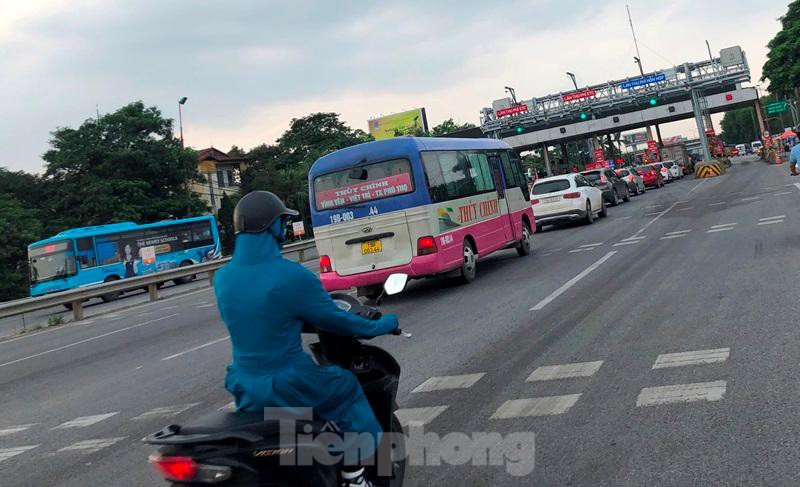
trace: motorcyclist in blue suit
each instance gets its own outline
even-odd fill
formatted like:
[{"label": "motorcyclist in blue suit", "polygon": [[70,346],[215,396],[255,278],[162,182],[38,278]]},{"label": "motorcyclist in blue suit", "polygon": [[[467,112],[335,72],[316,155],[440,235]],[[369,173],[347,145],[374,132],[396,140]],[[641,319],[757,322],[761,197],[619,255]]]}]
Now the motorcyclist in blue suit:
[{"label": "motorcyclist in blue suit", "polygon": [[[376,336],[390,333],[399,325],[396,316],[389,314],[374,322],[339,309],[316,276],[299,264],[283,258],[281,254],[286,219],[299,213],[287,208],[277,196],[267,191],[255,191],[244,196],[234,209],[235,248],[231,261],[216,273],[214,285],[219,311],[228,329],[232,344],[233,363],[228,366],[224,387],[234,396],[237,410],[259,412],[268,407],[311,407],[318,419],[335,422],[342,432],[370,433],[375,442],[366,456],[361,449],[362,460],[373,453],[381,434],[381,428],[356,378],[351,372],[335,366],[318,366],[302,348],[301,333],[303,323],[340,335]],[[370,486],[356,462],[342,469],[347,486]]]}]

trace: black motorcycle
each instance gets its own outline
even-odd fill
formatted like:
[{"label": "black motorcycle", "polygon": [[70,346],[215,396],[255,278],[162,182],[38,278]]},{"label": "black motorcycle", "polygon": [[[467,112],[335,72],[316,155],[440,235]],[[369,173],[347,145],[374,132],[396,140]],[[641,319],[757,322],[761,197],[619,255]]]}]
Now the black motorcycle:
[{"label": "black motorcycle", "polygon": [[[319,419],[292,415],[292,411],[283,411],[278,419],[265,419],[265,413],[233,412],[219,412],[186,425],[170,425],[143,439],[145,443],[161,447],[149,459],[160,475],[174,485],[257,486],[308,486],[337,487],[342,484],[340,463],[299,462],[298,459],[323,458],[329,455],[328,448],[312,439],[323,433],[332,433],[332,426]],[[355,373],[373,410],[385,433],[375,455],[373,465],[367,468],[367,475],[374,485],[397,487],[402,485],[406,466],[402,426],[394,413],[397,409],[396,398],[401,368],[391,354],[378,347],[361,343],[366,338],[342,336],[306,327],[303,333],[316,333],[320,341],[309,346],[319,365],[336,365]],[[385,281],[383,293],[373,301],[362,300],[346,293],[331,293],[332,299],[344,310],[371,319],[380,319],[379,305],[383,296],[399,293],[405,286],[408,276],[394,273]],[[397,328],[393,335],[411,336]]]}]

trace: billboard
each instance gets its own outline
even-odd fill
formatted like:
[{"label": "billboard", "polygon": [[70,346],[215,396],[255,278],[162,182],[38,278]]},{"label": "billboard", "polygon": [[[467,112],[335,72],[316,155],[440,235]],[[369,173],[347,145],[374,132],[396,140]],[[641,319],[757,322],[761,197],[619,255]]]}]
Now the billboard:
[{"label": "billboard", "polygon": [[397,132],[405,133],[409,132],[413,132],[417,129],[421,129],[427,132],[428,130],[425,108],[418,108],[410,110],[368,120],[368,132],[377,140],[385,139],[395,137]]}]

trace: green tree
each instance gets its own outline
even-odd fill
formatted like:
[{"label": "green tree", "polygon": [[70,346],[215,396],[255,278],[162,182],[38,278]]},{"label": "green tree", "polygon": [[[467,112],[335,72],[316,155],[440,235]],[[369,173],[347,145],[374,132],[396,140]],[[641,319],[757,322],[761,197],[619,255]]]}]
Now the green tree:
[{"label": "green tree", "polygon": [[23,297],[27,295],[28,272],[27,257],[27,245],[41,238],[42,234],[42,226],[39,220],[38,212],[34,209],[26,207],[11,193],[3,191],[0,195],[0,302]]},{"label": "green tree", "polygon": [[45,175],[49,196],[49,212],[46,218],[52,219],[65,227],[76,227],[125,220],[144,222],[195,215],[207,210],[205,204],[188,189],[188,182],[201,180],[197,170],[197,154],[193,150],[181,148],[179,140],[173,136],[172,120],[164,118],[156,107],[146,108],[142,102],[135,102],[97,119],[89,119],[78,128],[60,128],[53,132],[52,147],[43,157],[47,164]]},{"label": "green tree", "polygon": [[754,122],[754,114],[752,108],[747,107],[728,111],[724,114],[720,124],[722,130],[720,135],[723,141],[727,144],[737,144],[748,143],[754,140],[758,137],[758,131]]},{"label": "green tree", "polygon": [[468,122],[462,124],[458,124],[454,122],[453,118],[450,118],[433,127],[430,131],[430,135],[435,137],[438,136],[442,136],[454,132],[468,129],[477,127],[473,124]]},{"label": "green tree", "polygon": [[269,190],[284,200],[287,205],[299,211],[307,229],[311,229],[308,190],[308,172],[312,164],[319,158],[328,153],[353,145],[373,140],[370,135],[359,129],[352,129],[339,120],[338,113],[315,113],[304,117],[292,119],[289,129],[278,139],[275,145],[262,144],[246,152],[251,165],[242,175],[243,194],[253,190]]},{"label": "green tree", "polygon": [[797,91],[800,84],[800,0],[795,0],[789,4],[787,13],[780,18],[782,28],[768,44],[769,50],[766,61],[762,69],[762,76],[761,81],[769,80],[768,90],[773,93],[786,96],[798,96]]}]

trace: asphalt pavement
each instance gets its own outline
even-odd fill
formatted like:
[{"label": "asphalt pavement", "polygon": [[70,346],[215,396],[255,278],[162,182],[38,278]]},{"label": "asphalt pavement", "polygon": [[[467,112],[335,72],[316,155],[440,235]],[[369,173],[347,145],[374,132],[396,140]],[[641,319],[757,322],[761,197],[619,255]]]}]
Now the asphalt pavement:
[{"label": "asphalt pavement", "polygon": [[[477,281],[465,286],[437,280],[414,281],[403,294],[387,299],[384,311],[396,313],[413,338],[383,337],[375,341],[392,352],[403,367],[399,397],[401,417],[437,434],[490,432],[508,438],[515,433],[536,436],[525,452],[536,461],[525,475],[513,475],[509,464],[488,466],[442,464],[410,467],[406,485],[796,485],[800,482],[797,368],[800,358],[795,277],[800,269],[795,253],[800,246],[797,206],[800,202],[800,178],[790,178],[786,166],[773,166],[748,158],[738,158],[725,176],[702,180],[689,177],[609,210],[609,216],[590,225],[548,229],[534,236],[534,254],[520,259],[513,250],[498,253],[480,262]],[[225,407],[232,401],[221,385],[231,351],[209,287],[189,293],[92,316],[84,321],[0,341],[0,485],[158,485],[158,479],[145,462],[150,449],[138,440],[163,426]]]}]

